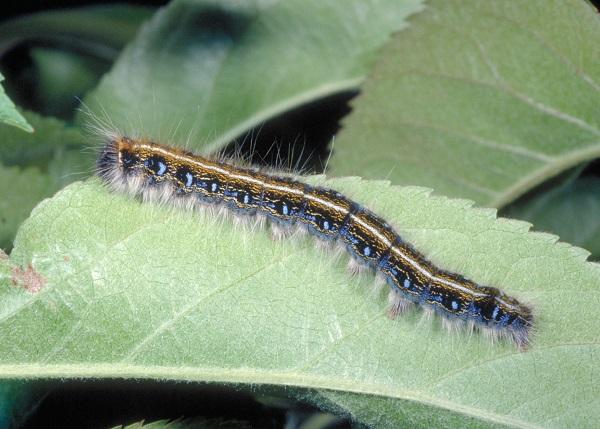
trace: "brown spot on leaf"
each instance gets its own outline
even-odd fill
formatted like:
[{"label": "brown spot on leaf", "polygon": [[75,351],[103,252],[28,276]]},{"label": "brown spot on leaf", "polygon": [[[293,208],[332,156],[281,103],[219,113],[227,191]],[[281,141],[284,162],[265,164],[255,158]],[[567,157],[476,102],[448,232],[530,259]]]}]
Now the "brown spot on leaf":
[{"label": "brown spot on leaf", "polygon": [[0,260],[8,260],[9,258],[9,257],[1,248],[0,250]]},{"label": "brown spot on leaf", "polygon": [[11,280],[13,285],[18,287],[22,287],[29,292],[35,293],[42,289],[45,285],[47,281],[42,275],[33,268],[30,263],[27,268],[23,269],[17,266],[12,269],[12,275]]}]

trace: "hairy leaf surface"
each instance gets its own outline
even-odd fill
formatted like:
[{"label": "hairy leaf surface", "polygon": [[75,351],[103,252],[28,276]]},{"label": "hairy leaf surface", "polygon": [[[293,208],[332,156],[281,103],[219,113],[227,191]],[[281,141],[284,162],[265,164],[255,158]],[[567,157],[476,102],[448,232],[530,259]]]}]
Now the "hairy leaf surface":
[{"label": "hairy leaf surface", "polygon": [[468,0],[431,0],[426,11],[411,19],[409,27],[400,33],[382,50],[380,58],[335,145],[335,153],[330,164],[335,175],[359,174],[364,177],[390,179],[393,183],[428,186],[440,194],[467,198],[488,206],[501,207],[549,178],[600,155],[600,51],[600,23],[597,12],[588,2],[581,0],[486,1]]},{"label": "hairy leaf surface", "polygon": [[5,378],[70,377],[127,377],[229,383],[240,386],[277,385],[333,411],[350,413],[359,421],[380,427],[429,426],[433,420],[464,427],[592,427],[599,419],[598,375],[600,322],[595,308],[600,298],[600,266],[585,261],[587,252],[557,241],[555,236],[528,232],[529,224],[496,218],[493,210],[473,209],[468,201],[431,197],[425,189],[389,187],[386,183],[347,178],[324,182],[368,205],[398,227],[401,234],[442,267],[458,271],[483,284],[495,285],[534,305],[537,327],[530,351],[519,353],[511,343],[492,344],[479,333],[445,332],[437,320],[429,320],[416,310],[392,322],[386,316],[386,299],[373,291],[374,275],[350,276],[346,271],[344,258],[337,258],[304,236],[274,242],[263,228],[251,229],[207,212],[191,213],[144,203],[106,191],[95,178],[70,185],[53,198],[40,204],[20,230],[10,259],[0,263],[0,376]]}]

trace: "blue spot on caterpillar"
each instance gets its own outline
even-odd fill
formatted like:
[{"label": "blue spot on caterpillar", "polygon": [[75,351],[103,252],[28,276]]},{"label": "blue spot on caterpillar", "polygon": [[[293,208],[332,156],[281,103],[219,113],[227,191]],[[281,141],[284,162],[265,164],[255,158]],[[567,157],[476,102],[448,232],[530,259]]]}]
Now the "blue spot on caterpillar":
[{"label": "blue spot on caterpillar", "polygon": [[390,225],[371,211],[334,190],[313,186],[291,179],[208,159],[182,150],[142,140],[114,136],[106,144],[97,162],[97,172],[103,181],[116,189],[140,195],[152,194],[157,188],[163,192],[154,193],[165,198],[175,191],[181,198],[189,198],[192,204],[218,203],[245,215],[263,215],[277,223],[302,225],[317,237],[341,242],[352,257],[381,274],[391,287],[393,316],[412,303],[432,309],[446,318],[465,321],[498,336],[510,339],[522,350],[529,345],[533,316],[530,308],[494,287],[482,286],[460,275],[438,268],[398,235]]}]

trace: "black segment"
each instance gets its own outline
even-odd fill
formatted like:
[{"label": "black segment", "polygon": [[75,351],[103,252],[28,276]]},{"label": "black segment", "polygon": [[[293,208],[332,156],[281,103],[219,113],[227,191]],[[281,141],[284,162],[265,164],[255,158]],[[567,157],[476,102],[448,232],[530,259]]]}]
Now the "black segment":
[{"label": "black segment", "polygon": [[206,183],[206,191],[208,191],[208,193],[218,193],[220,189],[220,183],[216,180],[207,180]]},{"label": "black segment", "polygon": [[179,167],[176,172],[175,175],[176,180],[186,187],[192,187],[195,181],[195,178],[191,171],[188,168],[184,167]]},{"label": "black segment", "polygon": [[499,293],[498,289],[490,287],[484,287],[479,290],[484,292],[488,295],[484,297],[477,300],[476,305],[479,309],[480,316],[489,321],[495,320],[494,319],[493,315],[496,308],[496,297]]},{"label": "black segment", "polygon": [[[308,204],[307,199],[301,196],[300,201],[292,202],[291,209],[291,215],[297,217],[302,217],[306,211]],[[313,188],[308,185],[300,182],[292,181],[292,183],[299,184],[302,188],[303,195],[306,195]]]},{"label": "black segment", "polygon": [[[312,210],[310,202],[307,208],[307,212],[311,212],[314,217],[313,223],[319,232],[329,235],[334,235],[339,232],[347,216],[341,217],[338,211],[335,210],[326,206],[322,206],[315,210]],[[310,190],[311,194],[321,198],[339,207],[343,208],[350,207],[351,203],[347,198],[337,191],[325,188],[314,188]]]},{"label": "black segment", "polygon": [[[295,217],[299,217],[303,218],[306,209],[307,203],[304,197],[304,191],[305,185],[288,178],[277,178],[277,182],[268,182],[263,189],[261,199],[258,203],[262,210],[273,216],[283,220],[289,220]],[[286,192],[271,185],[278,183],[295,191],[293,192]]]},{"label": "black segment", "polygon": [[[380,218],[367,209],[360,209],[346,222],[344,228],[340,230],[340,235],[351,251],[362,258],[367,262],[379,265],[381,260],[386,254],[392,242],[396,240],[397,236],[389,226]],[[352,205],[348,208],[352,209]]]},{"label": "black segment", "polygon": [[256,204],[252,194],[244,191],[239,191],[236,197],[236,199],[239,205],[246,206],[255,206]]},{"label": "black segment", "polygon": [[513,314],[509,313],[505,313],[500,307],[499,309],[498,315],[496,318],[497,321],[502,321],[503,326],[504,325],[511,325],[516,319],[516,318]]},{"label": "black segment", "polygon": [[274,204],[275,211],[280,215],[285,216],[289,216],[290,214],[290,203],[287,201],[279,201]]},{"label": "black segment", "polygon": [[145,167],[149,168],[150,170],[154,170],[154,169],[156,165],[156,159],[153,157],[147,158],[144,162]]},{"label": "black segment", "polygon": [[167,165],[164,158],[157,156],[148,157],[144,162],[145,167],[151,171],[156,175],[161,176],[167,171]]},{"label": "black segment", "polygon": [[345,237],[348,231],[347,228],[351,215],[358,213],[361,209],[361,206],[357,203],[353,201],[349,201],[351,202],[350,208],[342,223],[340,227],[340,236]]},{"label": "black segment", "polygon": [[381,268],[382,271],[392,278],[398,289],[413,296],[420,294],[423,288],[423,287],[417,279],[408,275],[406,268],[403,267],[402,262],[395,258],[393,254],[390,253],[387,263]]},{"label": "black segment", "polygon": [[460,313],[464,310],[464,306],[460,300],[450,294],[442,294],[441,297],[442,298],[441,302],[444,308],[450,312],[456,312]]},{"label": "black segment", "polygon": [[125,169],[129,169],[133,167],[138,161],[139,163],[139,159],[137,156],[126,150],[123,150],[120,152],[121,164]]}]

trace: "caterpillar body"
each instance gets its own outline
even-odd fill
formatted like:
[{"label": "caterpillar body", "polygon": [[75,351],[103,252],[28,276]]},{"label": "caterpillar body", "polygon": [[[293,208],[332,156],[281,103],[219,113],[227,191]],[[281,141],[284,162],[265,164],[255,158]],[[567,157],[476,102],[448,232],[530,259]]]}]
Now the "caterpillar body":
[{"label": "caterpillar body", "polygon": [[105,144],[97,161],[97,172],[100,178],[113,189],[149,199],[176,200],[190,207],[207,204],[219,204],[242,215],[264,216],[276,225],[300,225],[319,238],[341,242],[352,258],[374,270],[383,277],[390,286],[391,315],[395,316],[413,303],[433,310],[445,317],[447,321],[463,321],[471,328],[475,326],[495,337],[505,337],[514,342],[518,348],[525,349],[529,343],[533,317],[531,309],[495,287],[481,286],[461,275],[438,268],[406,241],[384,220],[365,207],[334,190],[309,185],[290,177],[268,173],[255,168],[238,166],[232,163],[210,159],[186,151],[145,140],[112,135]]}]

